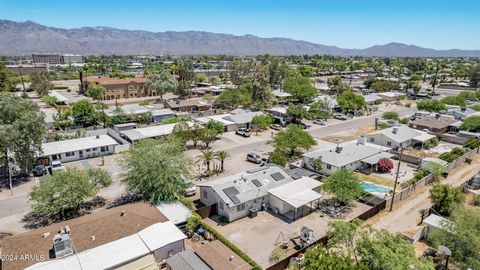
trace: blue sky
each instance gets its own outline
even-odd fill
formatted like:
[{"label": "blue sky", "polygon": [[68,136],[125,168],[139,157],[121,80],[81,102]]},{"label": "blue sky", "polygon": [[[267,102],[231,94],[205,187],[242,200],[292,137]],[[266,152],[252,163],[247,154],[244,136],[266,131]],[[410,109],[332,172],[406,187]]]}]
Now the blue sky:
[{"label": "blue sky", "polygon": [[399,42],[437,49],[480,49],[480,1],[476,0],[382,0],[316,0],[229,0],[219,1],[197,0],[82,0],[73,1],[64,0],[0,0],[0,19],[19,21],[31,20],[49,26],[68,28],[76,28],[84,26],[106,26],[127,29],[136,29],[159,32],[196,30],[239,35],[250,34],[262,37],[284,37],[347,48],[364,48],[377,44]]}]

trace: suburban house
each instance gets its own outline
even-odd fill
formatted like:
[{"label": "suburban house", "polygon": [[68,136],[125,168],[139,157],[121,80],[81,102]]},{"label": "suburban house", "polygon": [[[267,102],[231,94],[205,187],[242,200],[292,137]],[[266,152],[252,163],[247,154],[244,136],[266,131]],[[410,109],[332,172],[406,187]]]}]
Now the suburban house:
[{"label": "suburban house", "polygon": [[[302,155],[301,167],[326,175],[330,175],[341,167],[346,168],[353,171],[359,169],[370,168],[373,172],[379,160],[383,158],[390,158],[394,156],[393,154],[386,152],[389,148],[365,142],[365,138],[359,138],[358,142],[348,142],[340,144],[333,148],[309,152]],[[314,163],[315,160],[321,160],[321,169],[315,168]]]},{"label": "suburban house", "polygon": [[364,136],[368,143],[374,144],[394,149],[399,147],[402,145],[405,147],[419,143],[423,144],[436,137],[435,135],[432,135],[422,131],[411,128],[405,125],[401,125],[379,130],[365,135]]},{"label": "suburban house", "polygon": [[478,112],[470,108],[448,105],[446,106],[449,107],[447,113],[448,115],[452,115],[455,119],[462,120],[463,120],[468,117],[473,116],[480,116],[480,112]]},{"label": "suburban house", "polygon": [[124,113],[128,116],[135,116],[150,113],[152,118],[151,121],[154,122],[161,122],[164,118],[174,117],[174,112],[170,109],[166,108],[162,109],[158,109],[154,106],[149,105],[143,106],[134,104],[124,105],[125,106],[114,107],[104,110],[105,114],[111,117],[117,113],[117,107]]},{"label": "suburban house", "polygon": [[380,92],[376,94],[383,99],[385,101],[394,101],[406,95],[405,94],[405,93],[400,92],[396,91],[392,91],[388,92]]},{"label": "suburban house", "polygon": [[[120,131],[120,136],[129,142],[132,143],[139,140],[147,138],[157,138],[161,137],[166,136],[172,133],[173,129],[177,123],[168,124],[139,128],[131,129]],[[191,126],[193,126],[193,122],[186,122]]]},{"label": "suburban house", "polygon": [[279,118],[287,118],[287,108],[283,106],[276,106],[269,109],[268,108],[268,112],[274,117]]},{"label": "suburban house", "polygon": [[166,102],[166,105],[172,110],[180,112],[191,112],[206,111],[211,109],[211,104],[207,102],[201,98],[191,98],[193,99],[179,100],[170,100]]},{"label": "suburban house", "polygon": [[251,266],[244,260],[235,253],[230,249],[218,240],[208,241],[198,242],[192,243],[191,247],[197,256],[204,262],[213,270],[235,269],[236,270],[250,270]]},{"label": "suburban house", "polygon": [[311,212],[314,203],[317,203],[321,196],[319,192],[321,184],[320,182],[309,177],[303,177],[294,180],[283,168],[276,166],[268,166],[258,170],[243,172],[232,175],[213,181],[197,184],[200,188],[200,201],[206,205],[217,205],[217,210],[219,215],[227,217],[230,222],[247,216],[263,208],[273,209],[274,213],[283,215],[293,220]]},{"label": "suburban house", "polygon": [[363,96],[365,100],[365,102],[369,105],[374,105],[377,101],[381,101],[382,99],[382,97],[381,97],[375,93],[370,93],[372,94],[368,94]]},{"label": "suburban house", "polygon": [[263,115],[263,112],[259,111],[249,111],[241,109],[236,109],[227,114],[207,116],[205,117],[196,118],[195,121],[203,125],[207,124],[211,120],[221,122],[224,126],[226,132],[233,131],[239,128],[250,128],[250,124],[254,116]]},{"label": "suburban house", "polygon": [[41,163],[47,165],[51,163],[52,161],[57,160],[61,161],[62,163],[100,156],[113,154],[115,151],[115,146],[119,144],[117,141],[108,135],[98,135],[87,137],[74,139],[59,141],[43,143],[41,153],[38,154],[38,158]]},{"label": "suburban house", "polygon": [[100,211],[80,217],[5,238],[2,242],[2,253],[20,257],[28,255],[29,259],[21,260],[2,260],[2,269],[16,270],[25,269],[34,270],[59,269],[80,270],[113,269],[159,269],[158,265],[169,257],[184,250],[184,241],[186,237],[174,224],[169,221],[154,207],[145,203],[134,203],[120,206]]},{"label": "suburban house", "polygon": [[83,79],[82,84],[80,89],[82,93],[86,93],[91,85],[94,84],[102,85],[106,90],[105,96],[105,100],[111,100],[125,98],[140,97],[153,96],[157,96],[156,90],[151,89],[147,89],[144,87],[147,80],[148,79],[140,77],[120,79],[122,78],[116,78],[96,76],[88,76]]},{"label": "suburban house", "polygon": [[452,117],[448,116],[443,116],[439,114],[434,115],[436,116],[428,116],[420,117],[416,118],[408,123],[409,127],[420,130],[427,130],[431,132],[440,134],[448,132],[450,128],[453,123],[458,121]]}]

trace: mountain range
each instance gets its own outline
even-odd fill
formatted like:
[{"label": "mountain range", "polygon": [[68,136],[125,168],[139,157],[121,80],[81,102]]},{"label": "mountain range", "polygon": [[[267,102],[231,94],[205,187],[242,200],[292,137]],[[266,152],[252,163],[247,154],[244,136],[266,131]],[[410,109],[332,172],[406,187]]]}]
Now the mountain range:
[{"label": "mountain range", "polygon": [[257,55],[261,54],[282,55],[295,55],[312,54],[343,56],[413,57],[480,57],[480,50],[437,50],[399,43],[391,43],[383,45],[377,45],[364,49],[348,49],[285,38],[263,38],[251,35],[236,36],[236,35],[194,31],[176,32],[172,31],[162,32],[153,32],[138,30],[125,30],[107,27],[85,27],[73,29],[65,29],[45,26],[31,21],[17,22],[6,20],[0,20],[0,55],[24,55],[34,53],[77,53],[85,55],[136,55],[141,54],[164,55]]}]

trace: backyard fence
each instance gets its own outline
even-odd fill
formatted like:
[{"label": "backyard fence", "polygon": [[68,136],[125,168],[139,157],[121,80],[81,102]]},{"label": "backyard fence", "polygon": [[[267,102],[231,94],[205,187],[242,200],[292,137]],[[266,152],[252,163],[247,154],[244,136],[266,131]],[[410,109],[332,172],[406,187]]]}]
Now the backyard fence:
[{"label": "backyard fence", "polygon": [[466,142],[468,138],[464,137],[460,137],[454,134],[453,134],[443,133],[445,134],[441,134],[442,141],[448,142],[456,144],[462,145]]},{"label": "backyard fence", "polygon": [[[414,156],[409,155],[405,153],[402,153],[401,157],[401,161],[417,165],[420,165],[422,160],[422,158]],[[393,150],[388,151],[398,157],[399,156],[400,156],[399,152]]]}]

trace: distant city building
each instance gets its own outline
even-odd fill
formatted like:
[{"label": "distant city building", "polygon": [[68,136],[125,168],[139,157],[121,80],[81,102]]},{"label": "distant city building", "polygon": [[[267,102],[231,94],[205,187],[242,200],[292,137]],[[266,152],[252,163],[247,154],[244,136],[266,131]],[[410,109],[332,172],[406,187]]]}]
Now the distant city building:
[{"label": "distant city building", "polygon": [[34,63],[37,64],[41,63],[42,64],[62,64],[62,55],[56,54],[32,54],[32,58]]},{"label": "distant city building", "polygon": [[65,54],[62,56],[63,60],[63,64],[84,63],[83,62],[83,56],[78,54]]},{"label": "distant city building", "polygon": [[156,91],[151,89],[146,89],[144,86],[147,79],[145,78],[125,78],[125,79],[105,77],[93,76],[88,76],[83,79],[83,84],[82,88],[84,93],[88,91],[88,87],[93,84],[98,84],[104,86],[106,89],[105,100],[111,100],[125,98],[141,97],[152,96],[157,96]]},{"label": "distant city building", "polygon": [[82,63],[83,61],[83,57],[82,55],[74,54],[53,54],[44,53],[40,54],[32,54],[32,57],[33,63],[38,64],[54,64],[52,65],[63,64]]}]

